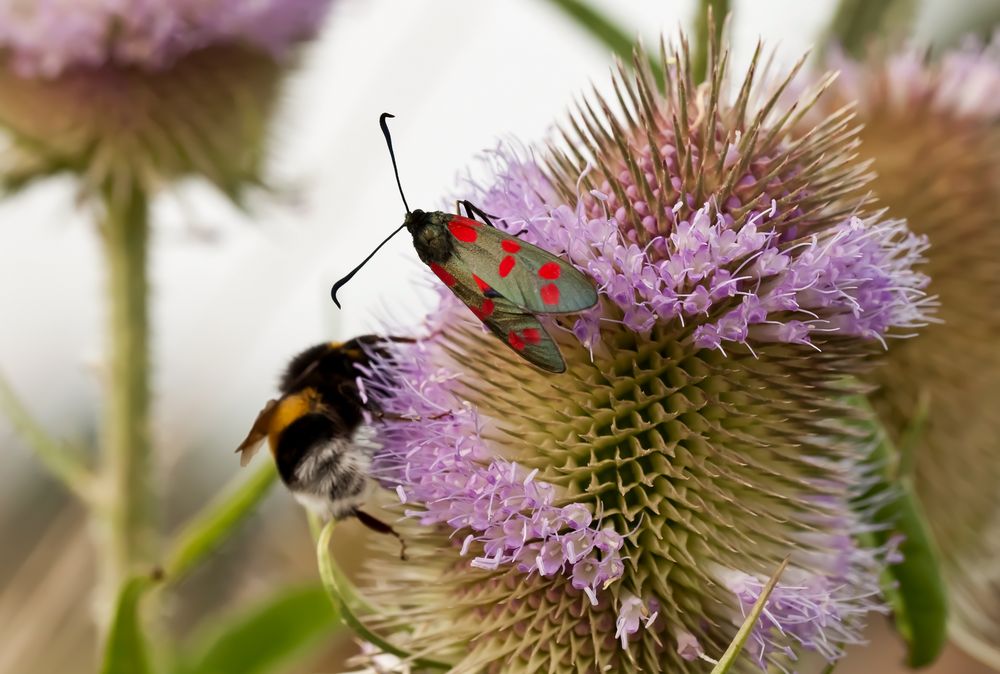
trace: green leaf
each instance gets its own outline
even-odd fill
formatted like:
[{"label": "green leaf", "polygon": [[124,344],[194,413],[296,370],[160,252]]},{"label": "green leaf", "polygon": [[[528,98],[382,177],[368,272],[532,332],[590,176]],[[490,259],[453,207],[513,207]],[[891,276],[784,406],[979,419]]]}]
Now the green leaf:
[{"label": "green leaf", "polygon": [[916,0],[841,0],[828,31],[830,40],[839,45],[852,56],[859,58],[864,56],[870,41],[877,37],[891,46],[905,38],[916,12],[917,6]]},{"label": "green leaf", "polygon": [[413,655],[391,643],[372,631],[354,612],[351,605],[356,594],[333,560],[329,549],[335,521],[331,520],[320,530],[317,541],[317,557],[320,576],[329,598],[337,610],[343,623],[359,637],[377,647],[382,651],[410,661],[418,667],[447,670],[452,667],[446,663]]},{"label": "green leaf", "polygon": [[[908,475],[899,471],[900,459],[898,452],[885,431],[876,421],[871,421],[878,443],[869,460],[880,481],[858,500],[860,504],[885,501],[870,517],[877,526],[867,544],[884,547],[892,537],[903,536],[899,549],[903,560],[888,567],[883,577],[883,591],[892,609],[896,629],[907,644],[907,663],[912,668],[927,666],[936,660],[947,642],[947,594],[941,573],[937,549]],[[866,401],[859,400],[858,404],[868,411],[874,420],[875,414]],[[908,431],[902,435],[913,443],[913,432]],[[919,416],[914,423],[923,424]]]},{"label": "green leaf", "polygon": [[[633,36],[614,21],[583,0],[548,0],[560,9],[594,38],[609,48],[627,64],[632,64],[632,57],[637,44]],[[658,86],[662,88],[664,81],[664,75],[658,62],[654,59],[649,59],[649,65]]]},{"label": "green leaf", "polygon": [[212,625],[193,640],[199,645],[181,657],[181,665],[175,671],[179,674],[264,674],[281,671],[282,667],[294,662],[335,633],[339,627],[339,621],[322,586],[314,585],[284,590],[258,605],[240,613],[236,618],[220,627]]},{"label": "green leaf", "polygon": [[176,536],[164,566],[165,578],[174,583],[220,546],[254,510],[267,494],[276,479],[276,471],[272,462],[268,461],[248,477],[241,476],[189,521]]},{"label": "green leaf", "polygon": [[886,572],[889,580],[895,583],[894,591],[889,594],[897,630],[908,644],[908,666],[915,668],[931,665],[938,657],[947,642],[947,594],[940,572],[939,559],[919,504],[914,495],[909,480],[904,478],[898,486],[899,493],[894,500],[878,511],[875,522],[892,524],[892,532],[877,532],[876,537],[880,543],[887,542],[889,533],[905,536],[899,550],[903,558],[902,562],[890,566]]},{"label": "green leaf", "polygon": [[755,624],[763,610],[770,595],[776,586],[779,579],[788,564],[787,556],[781,563],[766,585],[732,641],[723,655],[712,669],[710,674],[726,674],[731,670],[750,635]]},{"label": "green leaf", "polygon": [[105,650],[101,674],[149,674],[153,671],[150,666],[145,637],[142,630],[139,608],[142,597],[156,582],[150,577],[143,576],[131,578],[123,585],[119,594]]}]

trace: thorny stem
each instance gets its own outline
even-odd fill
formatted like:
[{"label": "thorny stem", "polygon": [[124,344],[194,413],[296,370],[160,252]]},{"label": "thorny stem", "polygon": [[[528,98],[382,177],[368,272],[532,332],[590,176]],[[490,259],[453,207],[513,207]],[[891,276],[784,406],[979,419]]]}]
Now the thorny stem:
[{"label": "thorny stem", "polygon": [[148,207],[145,195],[139,186],[127,180],[109,182],[102,191],[105,212],[100,232],[108,271],[107,288],[109,320],[106,339],[107,363],[101,478],[107,496],[97,513],[105,539],[101,547],[102,599],[113,598],[138,564],[151,560],[153,500],[149,471],[151,459],[149,420],[150,397],[149,380],[147,281]]}]

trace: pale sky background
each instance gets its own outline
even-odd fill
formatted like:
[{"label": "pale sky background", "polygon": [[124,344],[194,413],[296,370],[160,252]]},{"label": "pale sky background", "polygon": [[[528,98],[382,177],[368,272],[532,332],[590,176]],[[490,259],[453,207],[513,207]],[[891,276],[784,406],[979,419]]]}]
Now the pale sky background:
[{"label": "pale sky background", "polygon": [[[286,196],[261,200],[252,219],[237,213],[205,186],[192,185],[163,196],[156,206],[152,255],[152,288],[157,437],[165,454],[195,450],[224,477],[237,469],[231,452],[272,390],[279,371],[290,356],[312,343],[376,329],[380,315],[417,317],[428,295],[408,236],[402,232],[343,292],[343,313],[329,299],[329,286],[401,222],[402,212],[377,119],[384,110],[398,115],[392,126],[404,186],[412,207],[438,208],[480,151],[511,135],[527,142],[540,140],[591,80],[604,87],[610,62],[607,52],[544,0],[473,2],[461,0],[337,0],[321,39],[307,51],[301,70],[290,82],[274,132],[271,173]],[[0,205],[0,367],[39,418],[54,430],[76,439],[93,432],[102,352],[102,267],[92,223],[77,206],[70,182],[51,181]],[[745,66],[758,35],[777,50],[781,61],[791,62],[814,43],[835,5],[831,0],[746,0],[737,3],[733,37],[735,71]],[[595,3],[654,43],[660,33],[690,25],[693,0],[600,1]],[[28,454],[0,418],[1,486],[18,480],[13,466],[28,467]],[[943,1],[921,15],[921,27],[948,18]],[[0,506],[17,491],[0,487]]]}]

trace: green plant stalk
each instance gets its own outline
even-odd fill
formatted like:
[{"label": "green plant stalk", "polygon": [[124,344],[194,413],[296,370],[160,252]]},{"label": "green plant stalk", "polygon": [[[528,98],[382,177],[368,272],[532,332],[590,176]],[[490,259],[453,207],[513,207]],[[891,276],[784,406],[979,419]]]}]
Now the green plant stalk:
[{"label": "green plant stalk", "polygon": [[85,463],[80,453],[73,447],[50,436],[45,430],[31,415],[18,397],[6,378],[0,375],[0,409],[10,421],[14,429],[34,452],[45,467],[71,491],[86,504],[94,497],[94,476]]},{"label": "green plant stalk", "polygon": [[834,661],[827,664],[822,671],[821,674],[832,674],[836,669],[840,663],[842,659],[839,659]]},{"label": "green plant stalk", "polygon": [[385,652],[411,662],[418,667],[445,670],[452,668],[447,663],[411,655],[373,632],[353,611],[350,605],[349,598],[352,594],[348,588],[348,584],[333,560],[329,550],[330,542],[335,524],[335,520],[330,520],[323,527],[319,534],[317,542],[317,557],[321,580],[343,623],[359,637]]},{"label": "green plant stalk", "polygon": [[151,448],[149,425],[150,399],[148,342],[149,334],[147,298],[148,204],[142,188],[130,179],[116,180],[112,177],[102,191],[104,218],[100,230],[107,270],[108,325],[106,339],[105,407],[102,435],[101,479],[105,496],[96,513],[106,537],[100,546],[101,582],[105,596],[116,593],[137,566],[152,561],[154,488],[150,478]]},{"label": "green plant stalk", "polygon": [[729,0],[700,0],[696,13],[694,31],[695,47],[692,64],[693,74],[697,83],[704,82],[707,75],[709,47],[711,43],[718,43],[721,39],[723,29],[729,10]]},{"label": "green plant stalk", "polygon": [[167,582],[176,583],[235,532],[237,526],[247,518],[268,493],[277,476],[273,462],[268,461],[248,476],[242,476],[197,513],[180,531],[174,538],[163,569]]},{"label": "green plant stalk", "polygon": [[101,674],[152,674],[151,660],[146,637],[143,631],[140,610],[142,599],[157,581],[147,576],[136,576],[123,582],[116,598],[114,613],[105,645]]},{"label": "green plant stalk", "polygon": [[[634,36],[602,13],[583,0],[548,0],[554,5],[560,9],[583,29],[621,58],[624,63],[631,66],[634,51],[637,46],[637,41]],[[664,82],[664,74],[657,59],[650,59],[649,65],[658,86],[662,89]]]},{"label": "green plant stalk", "polygon": [[917,3],[913,0],[840,0],[828,31],[828,39],[836,43],[848,53],[857,58],[863,57],[870,41],[876,38],[893,43],[905,34],[916,12]]}]

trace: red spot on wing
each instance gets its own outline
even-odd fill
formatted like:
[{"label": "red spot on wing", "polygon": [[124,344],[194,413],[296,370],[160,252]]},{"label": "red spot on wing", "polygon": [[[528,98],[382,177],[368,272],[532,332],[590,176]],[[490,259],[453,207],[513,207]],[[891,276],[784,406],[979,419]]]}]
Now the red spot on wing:
[{"label": "red spot on wing", "polygon": [[502,278],[507,277],[514,267],[516,263],[515,257],[507,254],[502,260],[499,266],[499,273]]},{"label": "red spot on wing", "polygon": [[484,320],[490,316],[495,311],[495,305],[493,301],[489,299],[485,299],[479,308],[470,307],[472,311],[480,320]]},{"label": "red spot on wing", "polygon": [[455,285],[457,281],[456,281],[455,277],[437,263],[431,263],[429,266],[432,271],[446,286],[451,287]]},{"label": "red spot on wing", "polygon": [[558,279],[561,273],[561,268],[558,263],[550,261],[544,264],[539,268],[538,273],[539,276],[544,279],[553,280]]},{"label": "red spot on wing", "polygon": [[489,290],[492,288],[484,281],[479,277],[473,273],[473,278],[480,290],[484,293]]},{"label": "red spot on wing", "polygon": [[453,219],[448,223],[448,227],[453,236],[460,241],[470,243],[475,242],[478,236],[478,233],[474,227],[457,221]]},{"label": "red spot on wing", "polygon": [[515,350],[520,351],[524,349],[526,345],[523,339],[514,331],[510,331],[508,335],[508,342]]},{"label": "red spot on wing", "polygon": [[515,241],[511,239],[504,239],[501,243],[503,250],[509,253],[513,254],[518,252],[521,248],[520,244]]},{"label": "red spot on wing", "polygon": [[558,287],[555,283],[550,283],[540,287],[540,295],[544,304],[551,305],[555,305],[559,303],[560,292]]},{"label": "red spot on wing", "polygon": [[538,344],[541,340],[541,335],[539,330],[535,328],[525,328],[521,333],[523,336],[525,341],[530,344]]}]

